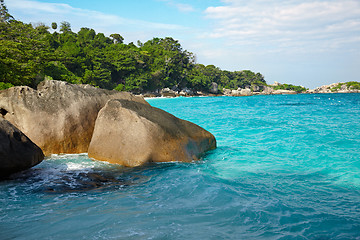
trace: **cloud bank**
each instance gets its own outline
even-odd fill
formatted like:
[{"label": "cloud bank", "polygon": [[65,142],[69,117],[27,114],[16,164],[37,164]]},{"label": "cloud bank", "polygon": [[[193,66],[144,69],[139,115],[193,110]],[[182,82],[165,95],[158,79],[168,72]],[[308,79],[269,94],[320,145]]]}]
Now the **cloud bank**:
[{"label": "cloud bank", "polygon": [[214,29],[207,36],[211,38],[223,38],[228,40],[227,43],[233,45],[250,45],[256,48],[259,46],[266,46],[269,51],[274,49],[284,51],[298,52],[311,50],[312,51],[328,51],[334,49],[344,48],[350,51],[354,49],[349,44],[360,44],[360,1],[356,0],[330,1],[332,0],[319,1],[275,1],[255,0],[251,1],[225,0],[223,6],[207,8],[205,12],[207,18],[213,21]]}]

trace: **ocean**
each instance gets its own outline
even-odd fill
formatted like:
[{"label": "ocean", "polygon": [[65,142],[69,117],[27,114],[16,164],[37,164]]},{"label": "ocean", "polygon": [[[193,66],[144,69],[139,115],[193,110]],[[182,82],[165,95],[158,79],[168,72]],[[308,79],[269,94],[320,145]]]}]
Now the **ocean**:
[{"label": "ocean", "polygon": [[205,154],[200,161],[189,163],[163,163],[134,168],[128,168],[90,160],[86,153],[73,155],[53,155],[34,168],[16,175],[10,180],[0,182],[0,239],[63,239],[360,239],[360,94],[304,94],[241,97],[201,97],[158,99],[148,99],[150,104],[201,126],[215,135],[218,148]]}]

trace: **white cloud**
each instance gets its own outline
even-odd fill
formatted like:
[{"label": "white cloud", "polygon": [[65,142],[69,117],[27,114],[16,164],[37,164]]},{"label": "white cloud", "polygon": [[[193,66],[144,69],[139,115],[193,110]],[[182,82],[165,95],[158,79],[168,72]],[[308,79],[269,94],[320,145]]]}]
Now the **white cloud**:
[{"label": "white cloud", "polygon": [[155,30],[161,31],[174,30],[182,30],[185,28],[179,25],[145,21],[134,19],[123,18],[116,15],[106,14],[101,12],[78,8],[75,8],[67,4],[37,2],[36,0],[12,0],[6,3],[11,12],[21,12],[23,22],[24,21],[34,21],[36,18],[35,22],[42,21],[48,23],[53,22],[68,21],[72,24],[75,31],[82,27],[86,26],[94,28],[98,31],[104,32],[108,34],[117,29],[120,29],[132,27],[136,31],[143,29],[144,31]]},{"label": "white cloud", "polygon": [[[250,1],[224,0],[225,5],[218,7],[210,7],[205,10],[206,17],[214,22],[214,30],[208,34],[208,37],[215,38],[227,38],[229,44],[250,44],[255,47],[259,45],[271,45],[288,50],[291,47],[295,47],[291,50],[298,49],[308,49],[309,45],[322,52],[326,48],[336,48],[343,47],[350,42],[360,44],[359,40],[360,28],[360,1],[356,0],[352,0],[334,1],[330,0],[320,1],[272,1],[256,0]],[[341,41],[340,38],[347,39],[347,41]]]}]

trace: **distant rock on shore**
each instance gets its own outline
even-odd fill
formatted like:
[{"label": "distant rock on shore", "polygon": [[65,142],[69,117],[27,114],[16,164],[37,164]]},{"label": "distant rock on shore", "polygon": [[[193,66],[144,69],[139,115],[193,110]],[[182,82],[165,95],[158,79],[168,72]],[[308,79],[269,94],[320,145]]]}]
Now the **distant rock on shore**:
[{"label": "distant rock on shore", "polygon": [[32,167],[38,164],[44,159],[44,155],[41,149],[37,146],[26,136],[18,129],[5,119],[0,118],[0,179],[8,176],[14,173],[22,171]]},{"label": "distant rock on shore", "polygon": [[89,157],[96,159],[131,167],[138,166],[151,162],[165,162],[178,161],[189,162],[197,159],[206,151],[216,148],[216,142],[215,138],[211,133],[192,123],[178,118],[160,109],[152,107],[148,105],[136,102],[124,100],[110,100],[100,112],[96,121],[94,133],[88,151]]},{"label": "distant rock on shore", "polygon": [[248,88],[243,89],[239,88],[237,90],[233,89],[234,90],[229,89],[225,89],[225,87],[223,90],[223,94],[226,96],[252,96],[253,94],[253,92]]},{"label": "distant rock on shore", "polygon": [[96,88],[89,85],[76,85],[61,81],[50,80],[41,82],[36,90],[29,87],[20,86],[0,91],[0,116],[13,124],[23,132],[36,144],[41,148],[46,155],[61,153],[80,153],[87,152],[92,135],[97,114],[109,99],[123,99],[140,102],[144,104],[148,104],[144,99],[125,92],[112,91]]},{"label": "distant rock on shore", "polygon": [[297,94],[297,92],[295,91],[289,90],[285,90],[279,89],[281,90],[275,90],[271,87],[267,86],[264,86],[262,91],[261,92],[253,91],[249,88],[247,88],[243,89],[239,88],[236,90],[227,89],[223,89],[223,94],[226,96],[244,96],[263,95],[273,95],[292,94]]},{"label": "distant rock on shore", "polygon": [[341,82],[342,83],[335,83],[328,85],[324,85],[320,87],[306,91],[306,93],[360,93],[360,91],[359,89],[355,89],[351,86],[349,86],[345,83]]}]

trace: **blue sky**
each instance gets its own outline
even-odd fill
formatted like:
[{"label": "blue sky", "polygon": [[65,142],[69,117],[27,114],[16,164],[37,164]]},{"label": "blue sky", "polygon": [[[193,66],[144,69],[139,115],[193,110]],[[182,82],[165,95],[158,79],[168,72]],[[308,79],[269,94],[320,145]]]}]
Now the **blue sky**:
[{"label": "blue sky", "polygon": [[155,37],[164,37],[169,36],[179,40],[183,48],[194,53],[198,63],[215,65],[224,70],[249,70],[262,73],[268,83],[278,82],[295,84],[311,88],[336,82],[360,81],[360,0],[210,0],[68,0],[4,0],[11,14],[18,20],[35,23],[42,22],[49,25],[53,22],[69,21],[74,32],[83,27],[89,27],[106,34],[119,33],[125,38],[125,42],[147,41]]}]

